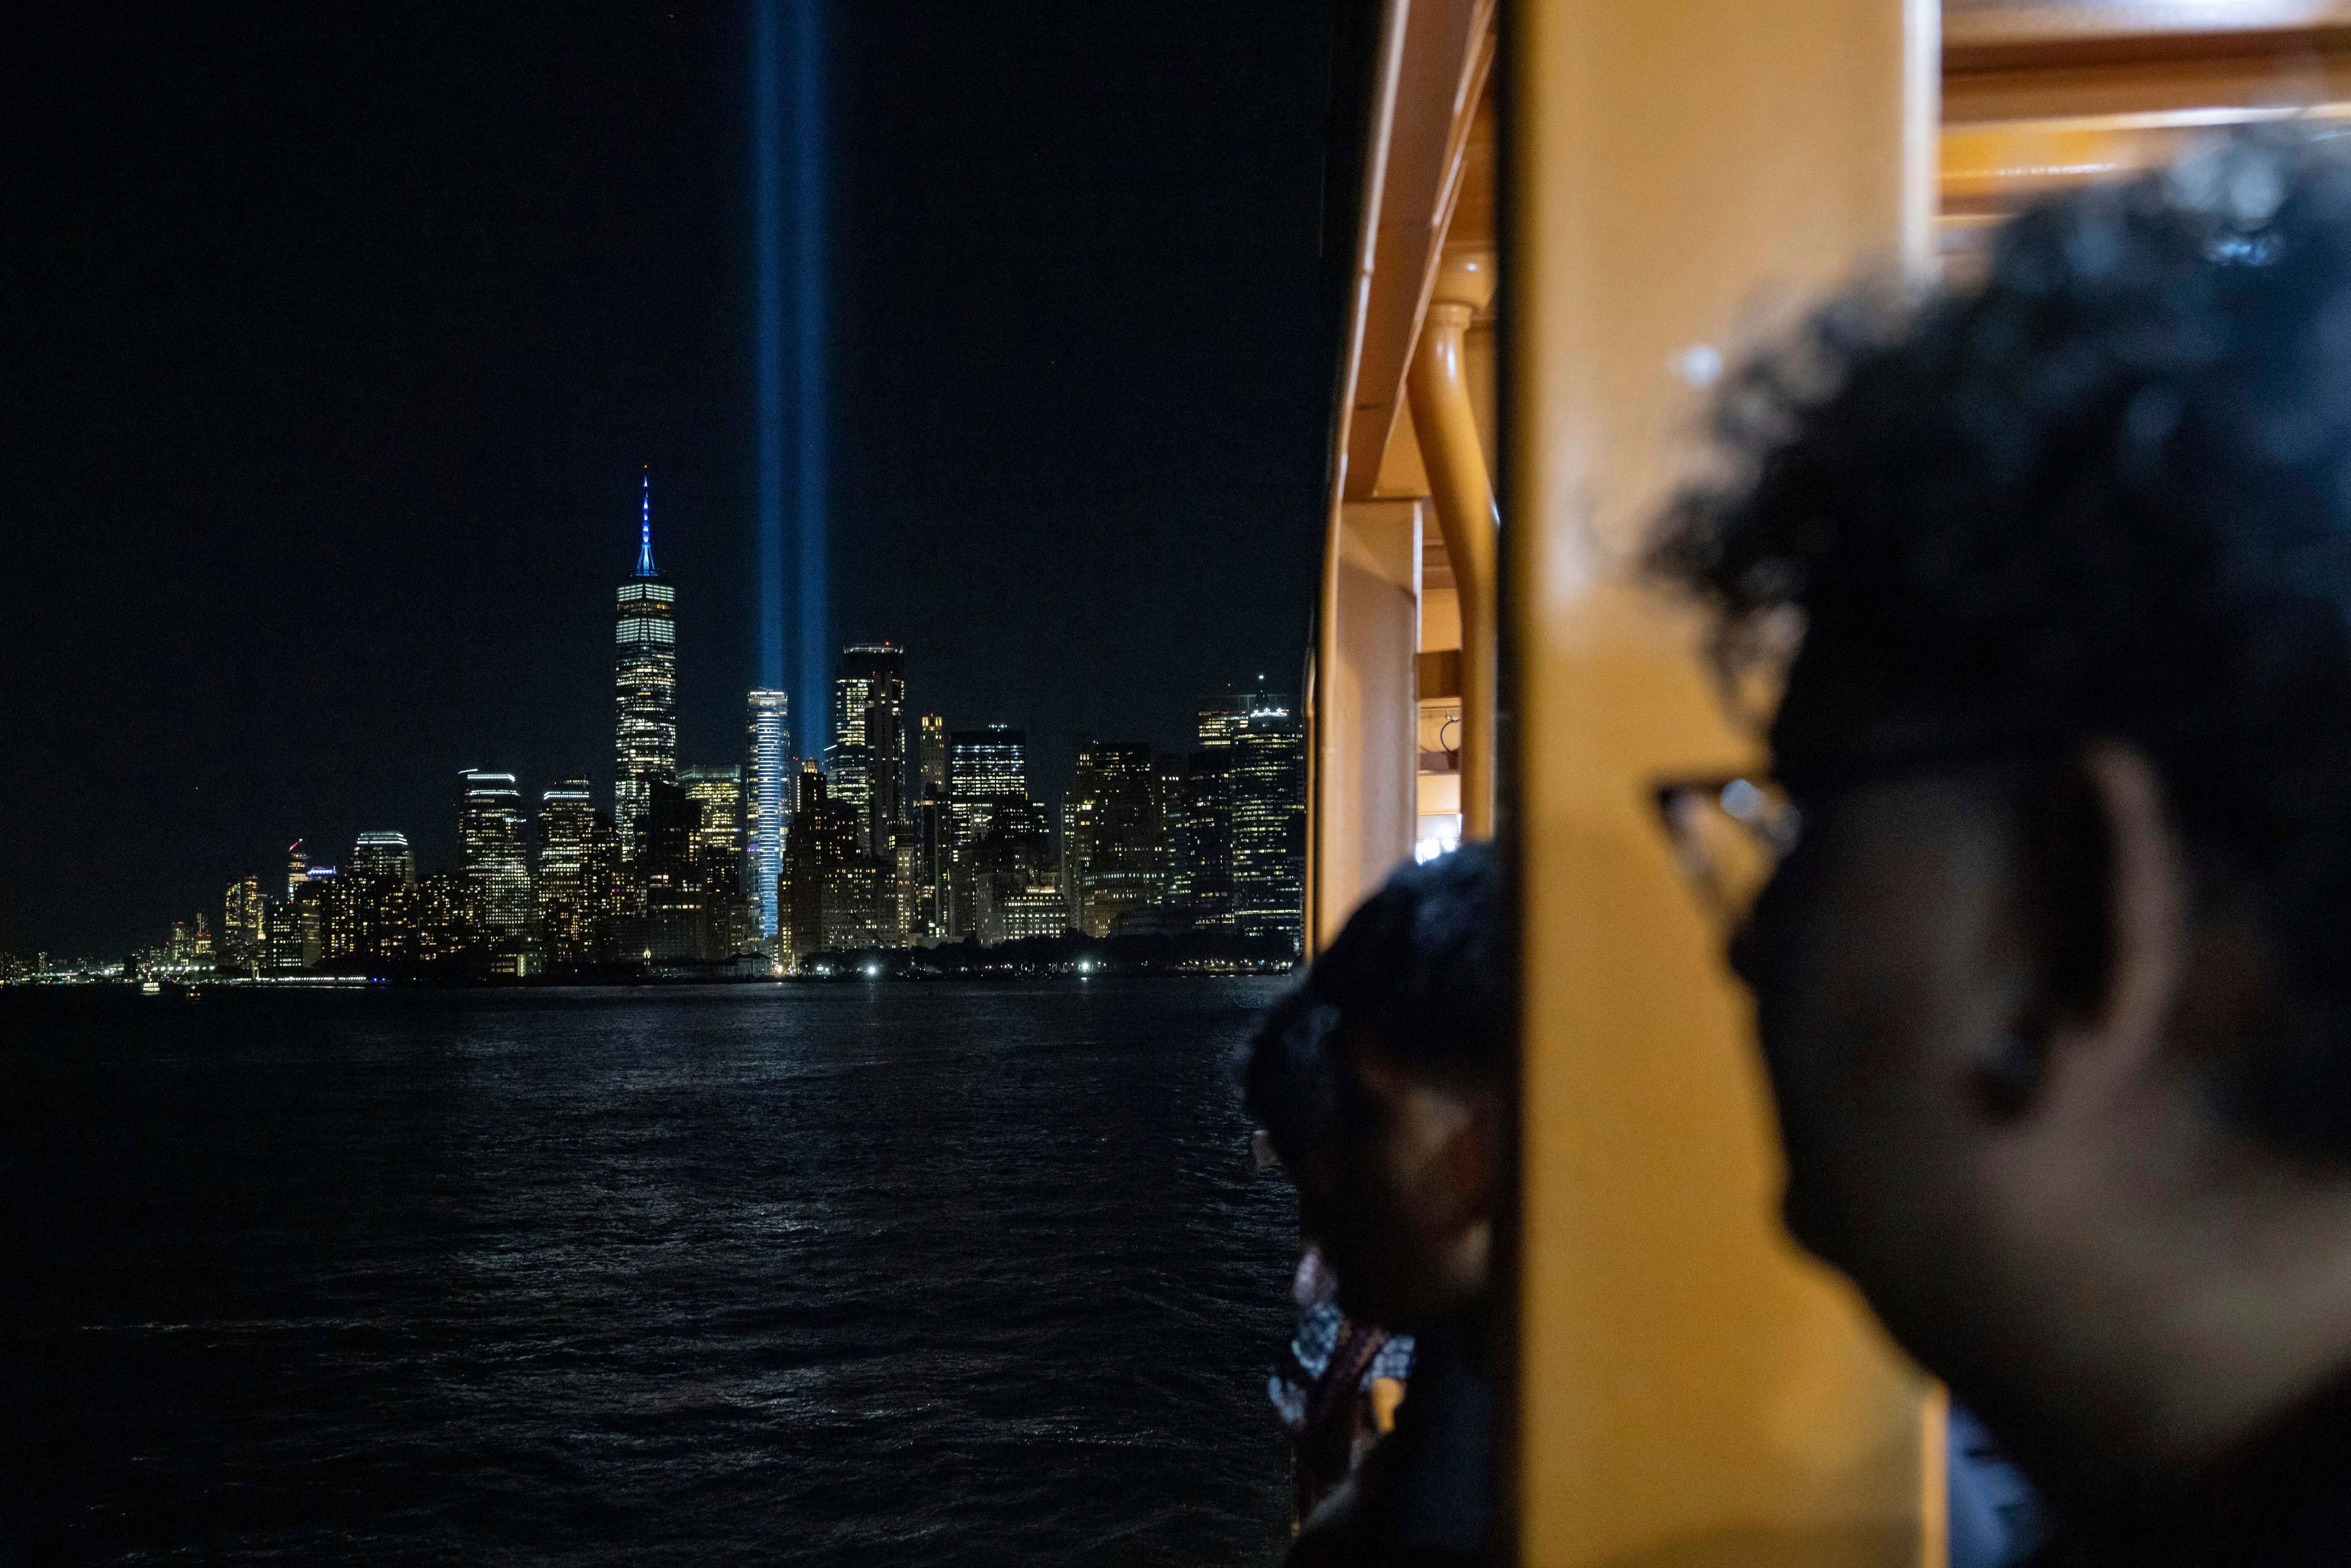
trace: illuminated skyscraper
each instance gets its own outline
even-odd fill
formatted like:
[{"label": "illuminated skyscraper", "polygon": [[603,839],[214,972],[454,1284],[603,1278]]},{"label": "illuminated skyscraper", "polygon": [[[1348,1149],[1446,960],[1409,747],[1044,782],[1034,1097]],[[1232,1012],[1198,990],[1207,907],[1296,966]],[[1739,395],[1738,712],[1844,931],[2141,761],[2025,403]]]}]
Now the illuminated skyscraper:
[{"label": "illuminated skyscraper", "polygon": [[1028,795],[1025,732],[998,724],[981,729],[953,732],[949,739],[947,762],[949,796],[958,844],[970,845],[984,827],[989,807],[997,798]]},{"label": "illuminated skyscraper", "polygon": [[618,590],[616,607],[616,770],[614,814],[624,852],[633,852],[638,820],[646,814],[653,782],[675,780],[677,742],[675,676],[674,591],[656,572],[650,543],[650,476],[646,476],[642,501],[640,553],[633,576]]},{"label": "illuminated skyscraper", "polygon": [[1233,925],[1240,936],[1287,939],[1294,951],[1302,946],[1305,831],[1305,762],[1302,727],[1289,698],[1263,692],[1253,694],[1246,724],[1229,742]]},{"label": "illuminated skyscraper", "polygon": [[250,972],[263,958],[266,931],[265,902],[259,877],[251,876],[231,884],[226,891],[219,950],[225,964],[242,972]]},{"label": "illuminated skyscraper", "polygon": [[1155,783],[1160,817],[1157,859],[1160,904],[1170,930],[1183,930],[1190,925],[1191,890],[1188,801],[1184,758],[1162,752],[1154,758]]},{"label": "illuminated skyscraper", "polygon": [[987,828],[994,804],[1007,798],[1028,800],[1025,732],[998,725],[981,729],[951,732],[947,746],[948,812],[952,836],[951,908],[946,920],[950,936],[960,936],[975,932],[977,912],[975,901],[974,858],[981,834]]},{"label": "illuminated skyscraper", "polygon": [[735,765],[682,766],[678,780],[688,800],[698,809],[690,839],[693,879],[702,895],[710,926],[710,956],[727,956],[749,936],[745,883],[743,768]]},{"label": "illuminated skyscraper", "polygon": [[919,778],[914,797],[916,800],[935,795],[944,800],[947,792],[947,734],[942,715],[922,715],[919,723]]},{"label": "illuminated skyscraper", "polygon": [[775,937],[778,928],[776,884],[780,869],[792,795],[789,700],[782,691],[756,690],[749,693],[745,786],[747,863],[754,920],[754,936],[763,941]]},{"label": "illuminated skyscraper", "polygon": [[892,848],[893,827],[905,818],[905,763],[904,649],[884,643],[851,645],[841,651],[834,689],[832,737],[828,747],[830,800],[857,813],[859,843],[869,852],[886,855]]},{"label": "illuminated skyscraper", "polygon": [[828,799],[826,777],[810,764],[798,778],[798,795],[785,854],[779,902],[783,925],[778,956],[788,970],[797,969],[817,952],[890,946],[898,940],[890,883],[893,873],[889,863],[858,847],[856,814]]},{"label": "illuminated skyscraper", "polygon": [[337,898],[330,915],[330,947],[337,956],[359,959],[371,967],[394,970],[417,959],[421,906],[418,899],[413,854],[403,834],[394,831],[361,832],[336,888]]},{"label": "illuminated skyscraper", "polygon": [[678,771],[678,780],[687,798],[701,807],[700,818],[692,831],[693,851],[698,855],[732,862],[741,852],[743,801],[742,768],[732,765],[683,766]]},{"label": "illuminated skyscraper", "polygon": [[416,880],[413,854],[404,834],[395,831],[370,831],[360,833],[347,871],[352,877],[371,882],[388,881],[413,887]]},{"label": "illuminated skyscraper", "polygon": [[1092,937],[1108,937],[1122,919],[1155,905],[1161,890],[1158,859],[1161,810],[1154,750],[1148,743],[1122,744],[1090,742],[1079,747],[1073,781],[1064,802],[1062,862],[1071,925]]},{"label": "illuminated skyscraper", "polygon": [[1248,725],[1251,710],[1260,694],[1228,692],[1203,700],[1198,709],[1197,743],[1200,748],[1211,750],[1228,747]]},{"label": "illuminated skyscraper", "polygon": [[479,893],[484,932],[495,941],[517,941],[528,932],[532,912],[532,890],[527,860],[522,803],[513,775],[468,768],[460,775],[464,781],[460,817],[460,870]]},{"label": "illuminated skyscraper", "polygon": [[577,965],[597,957],[606,910],[594,858],[598,819],[587,779],[567,780],[544,792],[537,824],[536,910],[549,958],[557,965]]},{"label": "illuminated skyscraper", "polygon": [[1196,928],[1228,930],[1232,927],[1232,816],[1230,785],[1230,746],[1196,750],[1187,760],[1184,779],[1184,834],[1183,917]]}]

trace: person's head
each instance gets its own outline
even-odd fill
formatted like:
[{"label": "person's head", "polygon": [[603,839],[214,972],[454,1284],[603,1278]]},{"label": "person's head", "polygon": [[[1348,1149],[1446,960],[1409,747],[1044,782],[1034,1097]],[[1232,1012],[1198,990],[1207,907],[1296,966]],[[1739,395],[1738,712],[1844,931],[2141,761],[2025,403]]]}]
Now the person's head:
[{"label": "person's head", "polygon": [[1489,846],[1474,845],[1396,873],[1357,911],[1294,989],[1267,1013],[1242,1064],[1247,1106],[1266,1130],[1301,1191],[1302,1228],[1320,1245],[1339,1281],[1339,1302],[1349,1314],[1392,1328],[1410,1328],[1464,1310],[1486,1291],[1494,1192],[1499,1079],[1505,1055],[1499,868]]},{"label": "person's head", "polygon": [[1801,827],[1733,949],[1752,990],[1790,1161],[1787,1214],[1799,1239],[1853,1275],[1897,1336],[2043,1467],[2083,1494],[2205,1461],[2351,1355],[2351,164],[2324,142],[2233,141],[2160,174],[2063,195],[2005,225],[1981,282],[1893,307],[1855,297],[1822,312],[1800,342],[1739,372],[1718,404],[1721,477],[1687,489],[1667,518],[1656,562],[1712,607],[1727,675],[1793,645],[1770,744]]}]

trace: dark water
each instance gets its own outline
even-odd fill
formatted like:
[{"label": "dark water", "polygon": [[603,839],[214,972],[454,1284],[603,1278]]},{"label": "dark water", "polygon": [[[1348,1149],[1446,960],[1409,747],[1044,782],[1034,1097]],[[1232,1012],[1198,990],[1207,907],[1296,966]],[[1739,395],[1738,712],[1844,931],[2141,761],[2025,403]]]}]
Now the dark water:
[{"label": "dark water", "polygon": [[1270,981],[1125,981],[1010,987],[886,985],[658,991],[219,996],[194,1002],[115,993],[0,994],[0,1126],[8,1243],[5,1415],[12,1492],[0,1552],[67,1562],[1207,1563],[1275,1561],[1285,1538],[1285,1467],[1259,1390],[1284,1334],[1294,1210],[1283,1184],[1252,1176],[1225,1060]]}]

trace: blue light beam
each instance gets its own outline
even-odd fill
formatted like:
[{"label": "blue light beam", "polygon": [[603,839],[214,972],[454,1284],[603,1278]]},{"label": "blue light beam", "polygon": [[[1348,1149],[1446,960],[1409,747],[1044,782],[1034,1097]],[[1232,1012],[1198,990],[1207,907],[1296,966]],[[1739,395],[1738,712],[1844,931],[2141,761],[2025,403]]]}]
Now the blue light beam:
[{"label": "blue light beam", "polygon": [[755,490],[758,632],[757,647],[758,687],[785,690],[784,570],[784,393],[781,211],[783,204],[779,0],[756,0],[752,7],[752,59],[755,283],[754,337],[757,474]]},{"label": "blue light beam", "polygon": [[[753,0],[757,399],[760,678],[764,687],[792,690],[802,755],[823,755],[829,659],[827,327],[822,0]],[[791,403],[791,550],[786,550],[786,396],[788,370]],[[794,580],[797,638],[787,639],[785,625],[787,554]],[[787,267],[791,286],[789,360],[785,344]],[[789,688],[785,685],[788,642],[797,646]],[[790,219],[789,257],[785,227],[788,204]]]}]

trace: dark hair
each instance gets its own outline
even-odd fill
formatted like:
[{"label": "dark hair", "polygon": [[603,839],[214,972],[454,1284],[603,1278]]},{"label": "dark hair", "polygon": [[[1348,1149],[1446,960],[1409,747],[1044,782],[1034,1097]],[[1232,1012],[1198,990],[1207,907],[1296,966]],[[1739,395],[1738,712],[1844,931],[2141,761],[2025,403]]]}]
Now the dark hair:
[{"label": "dark hair", "polygon": [[1343,1124],[1352,1100],[1341,1045],[1348,1032],[1364,1030],[1407,1063],[1432,1075],[1491,1073],[1501,1066],[1506,1041],[1500,865],[1491,845],[1479,842],[1397,872],[1352,915],[1339,936],[1288,994],[1269,1010],[1248,1046],[1241,1071],[1246,1103],[1285,1159],[1295,1162],[1311,1144]]},{"label": "dark hair", "polygon": [[1717,657],[1736,680],[1791,626],[1802,634],[1771,735],[1776,765],[1791,779],[1892,726],[2064,743],[2103,736],[2132,740],[2154,759],[2190,850],[2245,896],[2289,979],[2283,1027],[2231,1062],[2226,1086],[2260,1131],[2282,1142],[2351,1155],[2351,972],[2341,931],[2351,912],[2351,169],[2340,145],[2298,131],[2226,138],[2162,172],[2080,190],[2030,209],[1999,231],[1982,282],[1902,303],[1863,290],[1823,308],[1794,343],[1746,364],[1721,392],[1713,431],[1728,476],[1685,490],[1668,514],[1654,562],[1718,612]]}]

